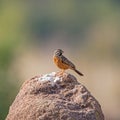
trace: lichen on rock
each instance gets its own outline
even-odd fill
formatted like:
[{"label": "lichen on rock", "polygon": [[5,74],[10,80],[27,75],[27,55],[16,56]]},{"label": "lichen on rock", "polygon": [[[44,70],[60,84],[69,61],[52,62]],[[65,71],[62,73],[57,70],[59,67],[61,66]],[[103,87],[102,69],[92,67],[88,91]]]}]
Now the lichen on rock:
[{"label": "lichen on rock", "polygon": [[37,76],[27,81],[25,81],[21,88],[12,105],[11,106],[7,117],[6,120],[104,120],[104,116],[102,112],[100,104],[98,102],[85,87],[80,83],[77,80],[73,75],[65,73],[61,76],[57,75],[58,74],[54,72],[49,74],[38,76]]}]

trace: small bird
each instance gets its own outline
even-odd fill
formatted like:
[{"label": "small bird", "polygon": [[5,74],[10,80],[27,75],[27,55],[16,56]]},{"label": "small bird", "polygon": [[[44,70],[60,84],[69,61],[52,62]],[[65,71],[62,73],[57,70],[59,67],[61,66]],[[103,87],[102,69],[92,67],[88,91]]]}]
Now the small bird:
[{"label": "small bird", "polygon": [[53,60],[54,62],[58,67],[59,68],[63,71],[62,72],[61,74],[63,74],[65,70],[70,69],[74,70],[75,72],[81,76],[83,76],[83,74],[79,71],[78,71],[73,63],[64,56],[62,54],[65,52],[63,50],[59,49],[58,49],[54,51]]}]

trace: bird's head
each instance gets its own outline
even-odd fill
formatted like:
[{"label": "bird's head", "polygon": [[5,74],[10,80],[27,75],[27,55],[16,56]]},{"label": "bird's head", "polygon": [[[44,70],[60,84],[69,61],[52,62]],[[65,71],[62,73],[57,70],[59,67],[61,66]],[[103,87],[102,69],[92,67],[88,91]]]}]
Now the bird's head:
[{"label": "bird's head", "polygon": [[59,49],[58,49],[54,51],[54,55],[56,56],[60,56],[65,52],[63,50]]}]

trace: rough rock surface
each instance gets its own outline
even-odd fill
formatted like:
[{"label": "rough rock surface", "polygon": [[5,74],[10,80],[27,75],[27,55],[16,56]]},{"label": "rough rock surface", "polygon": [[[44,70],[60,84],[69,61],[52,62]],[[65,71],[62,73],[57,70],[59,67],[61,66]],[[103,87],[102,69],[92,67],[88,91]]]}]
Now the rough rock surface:
[{"label": "rough rock surface", "polygon": [[27,81],[25,81],[21,88],[12,105],[11,106],[8,114],[6,120],[104,120],[104,116],[102,112],[100,104],[98,102],[83,85],[78,82],[74,76],[70,74],[64,73],[64,75],[63,76],[59,76],[56,74],[49,76],[53,79],[52,80],[45,76],[43,80],[43,76],[37,76]]}]

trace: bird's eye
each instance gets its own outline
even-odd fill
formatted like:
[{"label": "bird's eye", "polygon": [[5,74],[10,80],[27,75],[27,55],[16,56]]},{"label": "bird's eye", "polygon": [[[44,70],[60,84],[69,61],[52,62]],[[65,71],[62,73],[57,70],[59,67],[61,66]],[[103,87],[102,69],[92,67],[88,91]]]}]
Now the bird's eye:
[{"label": "bird's eye", "polygon": [[57,57],[58,56],[61,56],[63,54],[60,52],[56,52]]}]

